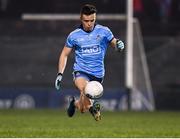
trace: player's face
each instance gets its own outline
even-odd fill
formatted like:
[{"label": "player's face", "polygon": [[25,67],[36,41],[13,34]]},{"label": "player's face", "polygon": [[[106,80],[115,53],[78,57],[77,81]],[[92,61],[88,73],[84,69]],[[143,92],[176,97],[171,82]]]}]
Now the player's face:
[{"label": "player's face", "polygon": [[81,16],[81,20],[83,28],[85,31],[92,31],[94,27],[96,19],[96,13],[89,15],[82,14]]}]

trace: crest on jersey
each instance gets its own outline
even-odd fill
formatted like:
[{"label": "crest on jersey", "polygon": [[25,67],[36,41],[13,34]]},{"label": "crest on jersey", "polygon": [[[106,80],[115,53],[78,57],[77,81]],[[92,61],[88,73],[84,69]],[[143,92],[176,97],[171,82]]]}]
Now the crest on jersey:
[{"label": "crest on jersey", "polygon": [[100,40],[101,39],[100,35],[97,35],[96,38],[96,40]]}]

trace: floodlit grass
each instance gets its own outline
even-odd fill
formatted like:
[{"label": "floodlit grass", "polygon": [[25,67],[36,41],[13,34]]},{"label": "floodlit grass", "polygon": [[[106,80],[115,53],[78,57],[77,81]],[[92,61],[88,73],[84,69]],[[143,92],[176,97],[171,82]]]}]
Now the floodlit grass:
[{"label": "floodlit grass", "polygon": [[145,138],[154,137],[180,137],[180,112],[103,112],[102,120],[98,122],[95,121],[89,113],[82,114],[77,111],[76,115],[72,118],[67,117],[65,110],[55,110],[46,109],[42,110],[0,110],[0,138],[11,137],[34,137],[32,138],[41,137],[46,137],[51,138],[56,137],[60,138],[65,137],[74,137],[72,138],[81,137],[111,137],[117,138],[124,137],[147,137]]}]

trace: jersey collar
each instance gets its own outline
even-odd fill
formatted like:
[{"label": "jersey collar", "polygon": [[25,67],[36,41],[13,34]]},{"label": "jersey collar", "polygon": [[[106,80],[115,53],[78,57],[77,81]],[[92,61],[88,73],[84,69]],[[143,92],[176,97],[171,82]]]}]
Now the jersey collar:
[{"label": "jersey collar", "polygon": [[84,32],[88,33],[92,32],[97,24],[95,22],[94,28],[90,31],[85,31],[82,25],[82,24],[77,28],[79,28],[83,30]]}]

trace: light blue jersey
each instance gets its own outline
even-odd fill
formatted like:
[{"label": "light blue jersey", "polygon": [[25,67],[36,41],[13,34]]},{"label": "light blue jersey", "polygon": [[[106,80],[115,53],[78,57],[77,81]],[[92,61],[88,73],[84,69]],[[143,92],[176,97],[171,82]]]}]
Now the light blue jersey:
[{"label": "light blue jersey", "polygon": [[110,42],[114,37],[112,33],[109,28],[101,25],[96,24],[92,32],[85,32],[82,28],[78,28],[69,34],[69,35],[66,41],[66,46],[72,48],[74,48],[75,52],[75,56],[74,71],[82,71],[92,75],[96,77],[101,78],[103,77],[105,73],[104,64],[104,58],[107,48],[108,47]]}]

